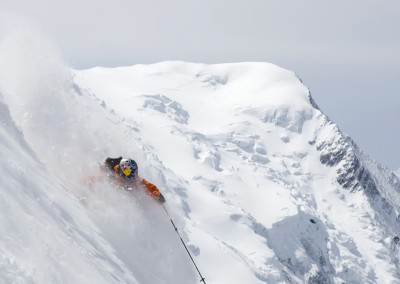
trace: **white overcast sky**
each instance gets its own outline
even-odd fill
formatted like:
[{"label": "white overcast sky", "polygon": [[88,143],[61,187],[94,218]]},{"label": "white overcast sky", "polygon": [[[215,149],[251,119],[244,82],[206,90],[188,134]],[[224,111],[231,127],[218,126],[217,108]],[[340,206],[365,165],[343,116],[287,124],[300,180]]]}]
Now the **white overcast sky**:
[{"label": "white overcast sky", "polygon": [[0,0],[0,17],[21,17],[38,29],[57,45],[74,68],[82,69],[97,66],[109,67],[151,63],[167,60],[178,60],[207,63],[217,63],[247,61],[264,61],[273,63],[296,72],[310,89],[315,101],[328,116],[365,151],[379,162],[395,169],[400,167],[400,46],[400,0],[335,0],[291,0],[148,0],[139,1],[133,0],[72,0],[66,1],[44,0]]}]

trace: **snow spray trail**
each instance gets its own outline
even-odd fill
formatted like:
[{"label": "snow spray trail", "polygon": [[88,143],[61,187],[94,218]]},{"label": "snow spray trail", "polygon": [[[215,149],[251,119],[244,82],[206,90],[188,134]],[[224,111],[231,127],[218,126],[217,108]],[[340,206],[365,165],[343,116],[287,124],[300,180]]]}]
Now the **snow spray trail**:
[{"label": "snow spray trail", "polygon": [[128,283],[138,283],[132,274],[114,254],[113,250],[99,233],[96,227],[78,203],[73,203],[58,180],[46,170],[24,139],[23,135],[16,127],[10,116],[7,106],[3,104],[0,98],[0,206],[0,283],[108,283],[116,281]]},{"label": "snow spray trail", "polygon": [[65,180],[71,180],[70,177],[78,174],[77,170],[82,170],[79,164],[86,165],[88,160],[94,160],[96,155],[93,151],[96,139],[102,139],[103,143],[110,140],[105,137],[95,137],[105,119],[95,120],[92,115],[90,105],[81,105],[82,100],[75,90],[68,68],[63,62],[61,56],[53,46],[30,29],[23,29],[8,36],[0,44],[0,76],[2,92],[9,107],[12,115],[17,124],[22,130],[26,139],[47,166],[53,169],[58,174],[59,178],[69,177]]},{"label": "snow spray trail", "polygon": [[[98,100],[86,90],[81,90],[74,83],[68,67],[57,50],[41,36],[30,29],[22,29],[7,36],[0,44],[0,90],[4,95],[4,101],[9,107],[12,117],[23,133],[25,139],[40,161],[43,162],[48,171],[62,181],[66,189],[78,196],[86,196],[86,205],[92,219],[98,226],[103,236],[115,250],[116,255],[120,258],[128,269],[144,283],[196,283],[197,279],[161,207],[154,206],[154,201],[137,193],[128,196],[107,184],[97,184],[91,191],[79,181],[87,175],[97,171],[97,163],[104,160],[106,156],[117,156],[121,155],[135,157],[141,166],[150,164],[141,153],[139,147],[139,138],[131,124],[118,117],[102,102]],[[77,202],[71,196],[70,202]]]}]

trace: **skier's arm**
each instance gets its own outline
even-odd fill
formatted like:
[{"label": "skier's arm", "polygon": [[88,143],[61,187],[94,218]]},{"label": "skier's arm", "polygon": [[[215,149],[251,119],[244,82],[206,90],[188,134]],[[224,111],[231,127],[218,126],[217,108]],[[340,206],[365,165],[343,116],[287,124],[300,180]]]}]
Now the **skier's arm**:
[{"label": "skier's arm", "polygon": [[160,192],[156,186],[145,179],[142,179],[140,180],[141,184],[145,185],[145,186],[147,190],[150,194],[150,195],[155,196],[161,195],[160,194]]},{"label": "skier's arm", "polygon": [[140,180],[141,184],[145,185],[146,189],[150,194],[152,196],[156,198],[161,202],[165,202],[165,200],[163,196],[159,190],[156,186],[145,179],[142,179]]}]

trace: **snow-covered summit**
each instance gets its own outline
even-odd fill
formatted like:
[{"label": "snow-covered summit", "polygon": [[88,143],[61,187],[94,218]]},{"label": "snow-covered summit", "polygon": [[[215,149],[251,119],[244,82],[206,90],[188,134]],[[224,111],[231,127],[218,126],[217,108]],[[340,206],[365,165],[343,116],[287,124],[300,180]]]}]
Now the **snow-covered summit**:
[{"label": "snow-covered summit", "polygon": [[[0,135],[2,160],[0,169],[2,213],[0,245],[0,279],[7,283],[16,279],[23,283],[167,283],[198,283],[198,278],[164,211],[139,191],[125,193],[104,182],[89,186],[84,181],[86,176],[99,170],[97,164],[109,156],[130,156],[138,162],[140,175],[157,184],[167,199],[167,206],[208,284],[219,283],[399,283],[399,178],[370,159],[323,114],[295,73],[267,63],[241,63],[212,65],[172,62],[108,69],[70,70],[58,62],[57,55],[41,51],[41,46],[32,45],[18,53],[14,45],[7,42],[0,47],[0,89],[2,94]],[[12,58],[23,64],[12,65]]]},{"label": "snow-covered summit", "polygon": [[[191,115],[189,120],[182,120],[196,128],[202,128],[206,131],[211,131],[242,118],[235,119],[237,113],[246,113],[259,119],[287,126],[290,130],[299,131],[305,118],[310,117],[309,95],[307,88],[303,86],[295,74],[272,64],[264,63],[244,63],[209,65],[178,62],[163,62],[158,64],[148,65],[141,65],[111,69],[97,68],[80,72],[77,81],[89,84],[91,90],[95,93],[101,93],[101,97],[112,107],[120,102],[111,100],[115,95],[125,99],[132,99],[140,95],[147,95],[149,107],[152,96],[173,96],[179,93],[187,92],[179,96],[180,102]],[[126,115],[132,113],[128,104],[124,108],[116,107]],[[200,108],[210,100],[211,102],[203,112]],[[116,83],[119,88],[114,88]],[[96,79],[96,83],[91,82]],[[210,119],[214,123],[209,123]]]}]

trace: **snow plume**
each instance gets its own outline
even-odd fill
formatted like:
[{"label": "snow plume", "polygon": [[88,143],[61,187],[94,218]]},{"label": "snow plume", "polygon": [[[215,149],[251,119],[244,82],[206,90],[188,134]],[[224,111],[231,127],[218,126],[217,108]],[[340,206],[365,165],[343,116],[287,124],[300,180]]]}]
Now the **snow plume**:
[{"label": "snow plume", "polygon": [[192,267],[164,211],[147,196],[137,193],[120,191],[108,184],[100,182],[89,187],[83,182],[87,175],[98,174],[98,162],[102,162],[107,156],[130,156],[135,158],[143,168],[147,158],[140,154],[140,143],[134,121],[126,121],[118,116],[103,102],[93,96],[90,91],[79,88],[74,82],[68,67],[57,48],[38,32],[30,28],[21,27],[7,33],[0,41],[0,92],[3,98],[0,107],[1,120],[0,141],[2,145],[0,175],[1,179],[0,198],[1,206],[0,235],[0,282],[23,281],[20,283],[195,283],[197,279]]},{"label": "snow plume", "polygon": [[65,147],[69,134],[67,122],[71,113],[68,95],[69,79],[68,69],[61,59],[59,52],[37,32],[27,27],[21,27],[10,32],[0,43],[0,86],[13,117],[18,126],[22,129],[25,137],[37,152],[41,154],[46,153],[53,154],[61,151],[51,151],[51,147]]},{"label": "snow plume", "polygon": [[[25,137],[44,163],[53,169],[54,173],[58,173],[58,177],[65,182],[86,173],[107,155],[133,154],[136,149],[112,151],[113,148],[126,149],[124,144],[129,138],[117,135],[112,130],[120,120],[105,110],[105,106],[98,101],[95,105],[89,93],[79,89],[74,83],[68,67],[63,60],[59,51],[40,34],[29,28],[20,28],[7,36],[0,44],[0,86],[14,119],[23,132]],[[102,141],[100,149],[98,146],[98,140]]]},{"label": "snow plume", "polygon": [[2,123],[0,129],[1,158],[0,169],[0,283],[109,283],[116,280],[126,282],[137,283],[133,275],[114,254],[113,248],[108,245],[79,203],[73,201],[64,188],[46,169],[38,160],[25,141],[23,136],[14,123],[6,105],[0,103],[0,119]]}]

